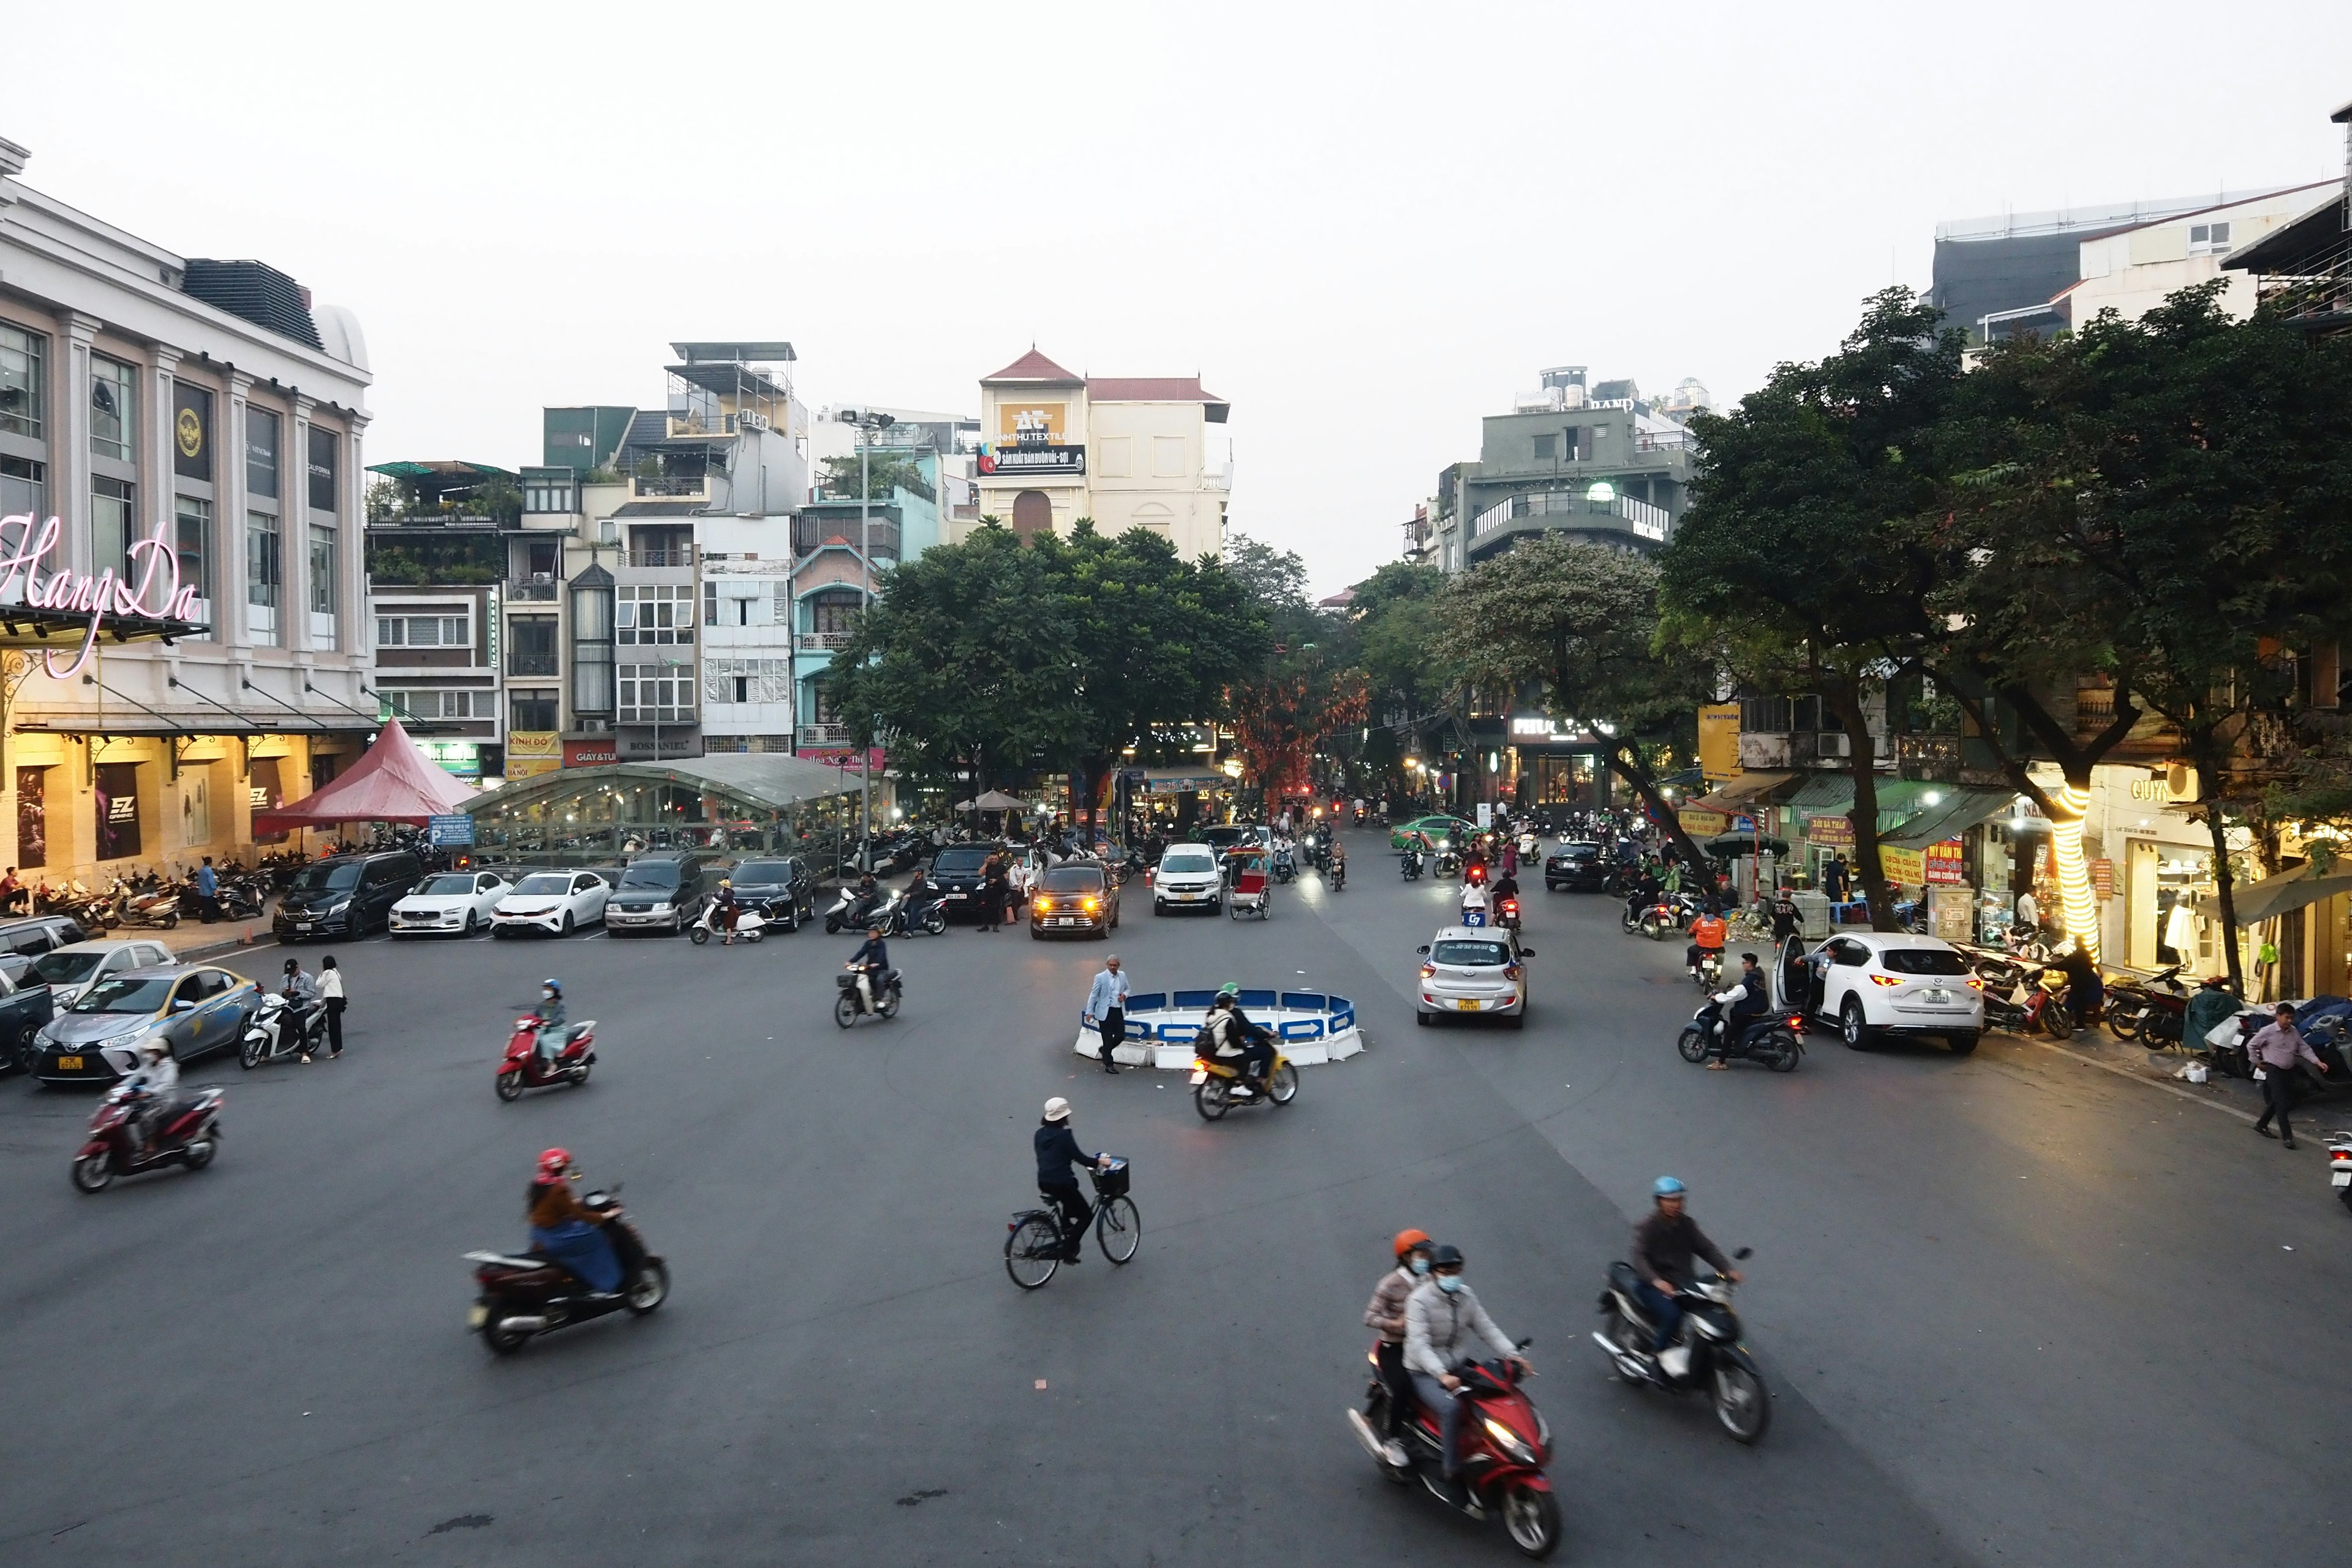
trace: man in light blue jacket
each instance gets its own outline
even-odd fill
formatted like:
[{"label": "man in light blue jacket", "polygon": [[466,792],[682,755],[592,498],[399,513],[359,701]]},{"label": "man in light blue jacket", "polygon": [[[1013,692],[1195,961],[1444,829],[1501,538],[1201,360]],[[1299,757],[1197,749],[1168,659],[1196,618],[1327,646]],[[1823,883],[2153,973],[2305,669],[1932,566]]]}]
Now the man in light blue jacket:
[{"label": "man in light blue jacket", "polygon": [[1130,987],[1117,953],[1106,957],[1104,969],[1095,976],[1085,1009],[1085,1019],[1098,1028],[1101,1043],[1098,1054],[1106,1072],[1115,1074],[1119,1070],[1112,1054],[1124,1037],[1124,1007]]}]

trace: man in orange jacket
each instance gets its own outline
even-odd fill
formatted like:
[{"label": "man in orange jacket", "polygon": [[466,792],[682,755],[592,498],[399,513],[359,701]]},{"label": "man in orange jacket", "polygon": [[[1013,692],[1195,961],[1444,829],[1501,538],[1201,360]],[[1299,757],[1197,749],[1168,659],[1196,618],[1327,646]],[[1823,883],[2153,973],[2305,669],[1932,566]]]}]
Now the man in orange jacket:
[{"label": "man in orange jacket", "polygon": [[1711,953],[1720,962],[1727,937],[1727,921],[1711,905],[1695,921],[1691,929],[1692,941],[1686,953],[1686,962],[1691,974],[1696,977],[1706,956]]}]

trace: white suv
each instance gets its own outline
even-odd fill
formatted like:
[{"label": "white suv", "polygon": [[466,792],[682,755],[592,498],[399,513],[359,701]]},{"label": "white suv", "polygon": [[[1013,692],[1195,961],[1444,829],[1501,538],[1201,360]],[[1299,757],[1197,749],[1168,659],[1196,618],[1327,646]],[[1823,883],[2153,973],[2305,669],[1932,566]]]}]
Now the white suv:
[{"label": "white suv", "polygon": [[1849,1048],[1865,1049],[1876,1033],[1941,1035],[1956,1055],[1974,1050],[1985,1025],[1981,985],[1963,953],[1938,938],[1900,933],[1864,931],[1833,935],[1806,957],[1807,995],[1802,1000],[1806,1013],[1815,1021],[1836,1027]]},{"label": "white suv", "polygon": [[1151,877],[1154,916],[1165,914],[1171,907],[1203,908],[1213,914],[1221,910],[1223,900],[1223,876],[1218,850],[1212,845],[1187,843],[1169,846]]}]

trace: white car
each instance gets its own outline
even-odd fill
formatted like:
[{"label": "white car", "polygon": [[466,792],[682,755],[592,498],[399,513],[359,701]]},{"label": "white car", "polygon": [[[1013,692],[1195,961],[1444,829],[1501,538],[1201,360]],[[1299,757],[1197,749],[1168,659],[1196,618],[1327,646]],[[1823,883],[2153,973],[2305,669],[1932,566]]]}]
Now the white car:
[{"label": "white car", "polygon": [[1517,931],[1503,927],[1454,926],[1441,929],[1430,942],[1417,949],[1423,961],[1420,968],[1415,1007],[1415,1024],[1426,1026],[1440,1013],[1505,1016],[1514,1028],[1523,1028],[1529,995],[1527,959],[1534,954],[1519,943]]},{"label": "white car", "polygon": [[1985,1025],[1981,984],[1963,953],[1942,939],[1906,933],[1861,931],[1833,935],[1805,958],[1808,995],[1799,1000],[1811,1019],[1836,1028],[1850,1049],[1865,1049],[1877,1033],[1941,1035],[1957,1055],[1974,1050]]},{"label": "white car", "polygon": [[612,885],[593,871],[554,871],[530,872],[495,902],[492,929],[497,936],[521,930],[541,931],[565,936],[580,926],[602,922]]},{"label": "white car", "polygon": [[100,981],[131,969],[177,964],[170,949],[158,941],[128,939],[99,939],[68,944],[52,951],[35,960],[22,985],[48,984],[54,1007],[61,1013]]},{"label": "white car", "polygon": [[388,921],[389,933],[395,938],[406,935],[444,934],[469,937],[492,925],[496,906],[511,887],[502,876],[488,871],[456,871],[433,874],[392,906]]},{"label": "white car", "polygon": [[1163,915],[1171,908],[1203,908],[1213,915],[1223,907],[1223,883],[1220,854],[1213,845],[1186,843],[1168,846],[1151,877],[1154,915]]}]

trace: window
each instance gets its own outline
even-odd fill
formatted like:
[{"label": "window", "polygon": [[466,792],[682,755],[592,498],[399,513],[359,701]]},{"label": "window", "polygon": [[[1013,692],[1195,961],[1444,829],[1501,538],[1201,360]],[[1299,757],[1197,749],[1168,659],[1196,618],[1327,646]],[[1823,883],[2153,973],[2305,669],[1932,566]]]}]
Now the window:
[{"label": "window", "polygon": [[[511,677],[551,676],[558,675],[557,621],[553,616],[516,616],[509,622],[509,637],[507,674]],[[553,723],[544,726],[517,725],[521,728],[554,728]]]},{"label": "window", "polygon": [[2228,221],[2204,225],[2194,225],[2189,227],[2188,247],[2189,254],[2221,254],[2231,248],[2231,225]]},{"label": "window", "polygon": [[338,455],[338,437],[334,432],[313,426],[308,429],[308,504],[312,510],[332,513],[336,509]]},{"label": "window", "polygon": [[524,487],[524,511],[538,513],[569,513],[574,510],[572,486],[568,481],[533,480]]},{"label": "window", "polygon": [[615,610],[615,639],[622,646],[668,645],[691,645],[694,640],[694,589],[689,585],[624,585],[617,589]]},{"label": "window", "polygon": [[253,617],[256,631],[274,637],[276,625],[275,613],[279,605],[282,582],[282,569],[278,520],[267,512],[249,511],[247,522],[247,581],[248,606],[268,613]]},{"label": "window", "polygon": [[0,323],[0,432],[37,439],[43,437],[46,337]]},{"label": "window", "polygon": [[551,577],[557,570],[558,559],[558,543],[552,540],[532,540],[526,544],[526,571],[531,576],[537,578]]},{"label": "window", "polygon": [[126,463],[135,461],[136,426],[134,414],[138,374],[132,365],[93,353],[90,361],[91,450],[95,456]]},{"label": "window", "polygon": [[715,626],[719,624],[718,585],[715,582],[706,582],[704,585],[703,621],[704,626]]},{"label": "window", "polygon": [[411,717],[420,720],[488,720],[496,717],[496,694],[489,691],[417,689],[378,691],[379,718]]},{"label": "window", "polygon": [[252,496],[274,500],[279,498],[280,447],[280,420],[278,415],[248,405],[246,416],[246,460],[247,489]]},{"label": "window", "polygon": [[310,610],[313,615],[330,616],[335,613],[334,578],[335,569],[335,530],[313,525],[310,530],[309,575],[307,586]]},{"label": "window", "polygon": [[559,727],[558,700],[555,691],[517,691],[510,695],[509,731],[546,732],[557,731]]},{"label": "window", "polygon": [[690,664],[623,664],[617,668],[618,689],[617,718],[623,722],[665,721],[692,717],[696,672]]},{"label": "window", "polygon": [[136,537],[131,483],[96,475],[91,479],[91,522],[92,563],[93,571],[111,570],[118,578],[136,582],[136,574],[131,572],[128,548]]},{"label": "window", "polygon": [[845,634],[851,630],[862,605],[862,595],[854,589],[825,589],[813,595],[810,603],[811,628],[814,632]]},{"label": "window", "polygon": [[1552,460],[1558,458],[1559,447],[1558,435],[1547,433],[1533,436],[1534,458],[1538,460]]},{"label": "window", "polygon": [[712,704],[762,702],[782,703],[791,700],[791,661],[783,659],[761,658],[706,658],[703,667],[704,700]]},{"label": "window", "polygon": [[198,600],[210,599],[207,575],[207,547],[211,520],[211,503],[197,498],[181,496],[175,498],[175,542],[181,583],[184,587],[193,587]]},{"label": "window", "polygon": [[[0,454],[0,516],[25,514],[37,517],[47,514],[45,474],[46,465],[39,461]],[[7,428],[5,417],[0,417],[0,429]]]},{"label": "window", "polygon": [[[378,616],[377,639],[378,647],[470,647],[470,618],[463,616]],[[553,620],[542,618],[542,623],[551,628]]]}]

